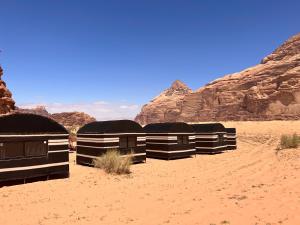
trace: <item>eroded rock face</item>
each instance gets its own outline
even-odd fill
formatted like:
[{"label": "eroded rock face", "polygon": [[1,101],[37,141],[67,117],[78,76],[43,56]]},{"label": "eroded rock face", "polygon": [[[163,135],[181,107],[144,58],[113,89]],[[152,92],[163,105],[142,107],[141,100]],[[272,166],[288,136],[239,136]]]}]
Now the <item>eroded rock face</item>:
[{"label": "eroded rock face", "polygon": [[45,107],[46,106],[38,106],[35,108],[27,109],[17,108],[12,112],[15,113],[29,113],[36,114],[51,118],[53,119],[64,126],[68,129],[78,128],[86,124],[91,122],[96,121],[96,119],[85,113],[81,112],[68,112],[56,113],[52,114],[47,111]]},{"label": "eroded rock face", "polygon": [[172,93],[172,87],[164,92],[142,108],[141,113],[137,115],[136,121],[145,124],[156,122],[177,121],[193,122],[198,121],[245,120],[285,120],[289,119],[294,120],[300,119],[300,34],[297,34],[288,40],[271,54],[263,59],[261,63],[238,73],[231,74],[216,80],[201,88],[193,92],[188,87],[184,86],[187,91],[172,95],[166,97],[166,91]]},{"label": "eroded rock face", "polygon": [[13,110],[14,110],[15,104],[14,100],[12,99],[12,95],[10,91],[7,89],[6,84],[2,79],[3,71],[0,65],[0,114],[4,114],[8,113]]}]

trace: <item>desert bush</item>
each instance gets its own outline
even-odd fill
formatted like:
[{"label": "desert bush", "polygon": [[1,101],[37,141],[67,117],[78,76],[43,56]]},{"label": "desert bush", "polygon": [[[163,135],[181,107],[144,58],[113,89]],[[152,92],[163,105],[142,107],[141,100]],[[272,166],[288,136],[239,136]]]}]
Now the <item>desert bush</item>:
[{"label": "desert bush", "polygon": [[298,134],[295,134],[291,135],[282,135],[280,141],[280,149],[297,148],[299,146],[300,140],[300,136],[296,135]]},{"label": "desert bush", "polygon": [[122,157],[118,151],[116,150],[108,150],[106,153],[99,157],[93,160],[93,165],[98,168],[102,169],[106,172],[108,173],[119,174],[129,174],[130,172],[130,167],[132,164],[132,153],[131,155],[127,155]]}]

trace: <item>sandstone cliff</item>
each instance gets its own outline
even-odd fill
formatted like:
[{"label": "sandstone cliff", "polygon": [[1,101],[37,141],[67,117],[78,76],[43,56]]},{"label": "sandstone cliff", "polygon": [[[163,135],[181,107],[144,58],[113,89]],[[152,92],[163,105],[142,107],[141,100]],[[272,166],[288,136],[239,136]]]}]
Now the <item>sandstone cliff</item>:
[{"label": "sandstone cliff", "polygon": [[7,89],[6,84],[2,79],[3,71],[0,65],[0,114],[4,114],[8,113],[14,109],[15,105],[15,103],[13,99],[12,100],[12,95],[10,91]]},{"label": "sandstone cliff", "polygon": [[[263,59],[260,64],[237,73],[231,74],[216,80],[201,88],[193,92],[181,82],[176,81],[179,85],[179,91],[175,91],[173,86],[144,106],[141,111],[137,116],[135,120],[142,124],[146,124],[155,122],[176,121],[183,121],[187,122],[204,121],[249,120],[275,120],[300,119],[300,34],[297,34],[288,40],[271,54]],[[185,90],[181,92],[181,87]]]},{"label": "sandstone cliff", "polygon": [[91,122],[96,121],[96,119],[85,113],[81,112],[68,112],[56,113],[52,114],[48,112],[44,106],[38,106],[35,108],[29,109],[15,108],[17,109],[12,112],[15,113],[31,113],[40,115],[48,117],[53,119],[59,123],[63,125],[68,129],[77,129],[82,126],[86,124]]}]

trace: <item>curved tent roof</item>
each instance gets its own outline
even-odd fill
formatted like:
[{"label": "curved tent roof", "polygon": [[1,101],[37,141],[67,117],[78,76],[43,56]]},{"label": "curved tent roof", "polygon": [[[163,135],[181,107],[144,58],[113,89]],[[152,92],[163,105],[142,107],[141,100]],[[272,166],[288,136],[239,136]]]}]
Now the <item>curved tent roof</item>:
[{"label": "curved tent roof", "polygon": [[34,114],[9,114],[11,115],[0,116],[0,134],[36,134],[51,133],[68,134],[68,131],[61,125],[55,121],[47,117],[42,116]]},{"label": "curved tent roof", "polygon": [[111,121],[96,121],[85,125],[79,129],[77,133],[80,134],[95,134],[116,133],[144,133],[144,131],[140,124],[130,120],[115,120]]},{"label": "curved tent roof", "polygon": [[226,132],[232,133],[236,133],[236,128],[225,128]]},{"label": "curved tent roof", "polygon": [[145,132],[148,133],[192,133],[194,132],[192,127],[189,125],[183,122],[176,122],[170,123],[170,122],[168,123],[155,123],[149,124],[144,127]]},{"label": "curved tent roof", "polygon": [[193,128],[195,132],[199,133],[204,132],[204,133],[207,132],[225,132],[225,127],[220,123],[205,123],[201,124],[191,124],[191,125]]}]

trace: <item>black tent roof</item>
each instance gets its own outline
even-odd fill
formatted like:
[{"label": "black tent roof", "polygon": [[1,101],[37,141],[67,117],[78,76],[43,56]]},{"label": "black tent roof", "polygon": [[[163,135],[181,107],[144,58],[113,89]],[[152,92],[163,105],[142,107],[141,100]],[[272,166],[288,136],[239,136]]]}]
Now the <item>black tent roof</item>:
[{"label": "black tent roof", "polygon": [[12,114],[8,115],[0,116],[0,134],[36,134],[51,133],[68,134],[68,131],[61,125],[55,121],[47,117],[42,116],[34,114]]},{"label": "black tent roof", "polygon": [[236,133],[236,128],[225,128],[226,132],[231,133]]},{"label": "black tent roof", "polygon": [[144,131],[140,124],[130,120],[115,120],[111,121],[96,121],[85,125],[79,129],[77,133],[80,134],[94,134],[115,133],[144,133]]},{"label": "black tent roof", "polygon": [[194,131],[198,133],[213,132],[225,132],[225,127],[220,123],[205,123],[201,124],[191,124],[192,128],[193,126]]},{"label": "black tent roof", "polygon": [[175,122],[171,123],[169,122],[167,123],[155,123],[149,124],[144,127],[145,132],[148,133],[192,133],[194,132],[192,127],[189,125],[183,122]]}]

